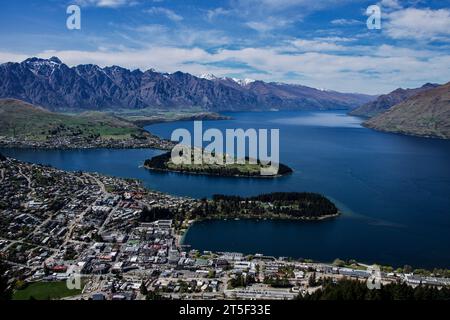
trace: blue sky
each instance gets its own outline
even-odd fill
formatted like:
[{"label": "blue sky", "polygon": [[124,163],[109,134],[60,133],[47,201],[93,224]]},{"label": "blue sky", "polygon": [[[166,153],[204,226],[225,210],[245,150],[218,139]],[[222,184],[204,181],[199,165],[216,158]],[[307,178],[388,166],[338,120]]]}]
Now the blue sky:
[{"label": "blue sky", "polygon": [[[165,72],[183,71],[198,75],[209,73],[216,75],[303,84],[310,86],[347,92],[386,93],[398,87],[416,87],[428,82],[446,83],[450,81],[450,0],[429,1],[409,0],[230,0],[60,0],[17,0],[2,1],[0,15],[0,62],[20,61],[30,56],[48,57],[56,55],[69,65],[93,63],[103,66],[114,65],[145,70],[151,68]],[[81,6],[82,30],[67,30],[66,25],[66,7],[74,3]],[[382,30],[367,30],[365,8],[375,4],[382,8]]]}]

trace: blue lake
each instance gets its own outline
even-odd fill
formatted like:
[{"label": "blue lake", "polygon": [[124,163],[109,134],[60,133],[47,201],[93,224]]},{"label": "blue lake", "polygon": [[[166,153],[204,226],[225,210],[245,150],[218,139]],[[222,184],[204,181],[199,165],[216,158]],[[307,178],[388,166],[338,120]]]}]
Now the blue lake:
[{"label": "blue lake", "polygon": [[[412,137],[383,133],[364,128],[360,124],[362,120],[337,112],[263,112],[259,113],[232,113],[233,120],[204,122],[204,129],[215,127],[222,130],[236,128],[280,128],[280,160],[295,170],[291,176],[275,179],[249,179],[194,176],[172,173],[168,174],[151,172],[140,167],[145,159],[161,152],[146,149],[132,150],[90,150],[46,151],[7,149],[0,152],[19,159],[42,164],[49,164],[62,169],[92,171],[111,175],[141,179],[147,187],[169,193],[200,198],[210,196],[216,193],[247,195],[276,191],[309,191],[322,193],[334,201],[344,214],[339,218],[323,222],[249,221],[209,221],[194,224],[186,235],[185,242],[200,250],[233,251],[310,258],[323,261],[331,261],[336,258],[347,259],[353,258],[368,263],[374,262],[399,266],[407,264],[419,267],[450,267],[450,141]],[[176,122],[152,125],[146,128],[153,133],[169,138],[173,130],[179,128],[193,129],[193,122]]]}]

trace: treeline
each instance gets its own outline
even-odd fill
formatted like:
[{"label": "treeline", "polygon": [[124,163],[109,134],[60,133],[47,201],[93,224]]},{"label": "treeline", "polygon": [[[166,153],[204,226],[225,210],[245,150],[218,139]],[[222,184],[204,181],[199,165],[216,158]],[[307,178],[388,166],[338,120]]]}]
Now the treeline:
[{"label": "treeline", "polygon": [[299,201],[314,202],[323,201],[330,202],[326,197],[322,195],[317,193],[299,192],[272,192],[274,193],[263,194],[255,196],[246,197],[231,195],[225,195],[219,194],[213,195],[213,200],[242,201],[250,201],[273,202],[279,201],[284,202]]},{"label": "treeline", "polygon": [[0,258],[0,301],[3,301],[10,300],[13,292],[11,282],[10,284],[10,279],[6,276],[9,270],[9,269],[6,263],[4,263]]},{"label": "treeline", "polygon": [[279,166],[278,171],[278,175],[285,175],[290,174],[294,171],[291,168],[286,165],[285,165],[281,163],[279,163],[278,166]]},{"label": "treeline", "polygon": [[420,285],[414,288],[404,283],[396,283],[385,285],[381,285],[381,289],[370,290],[365,282],[361,282],[356,280],[349,280],[345,279],[333,284],[331,280],[327,280],[323,285],[323,289],[316,290],[313,294],[307,294],[304,296],[299,296],[299,300],[406,300],[410,301],[429,300],[450,300],[450,288],[446,287],[440,289],[435,287],[430,286]]},{"label": "treeline", "polygon": [[166,170],[168,169],[167,164],[168,160],[169,162],[171,158],[171,154],[172,153],[168,152],[157,156],[155,156],[150,159],[145,160],[144,165],[146,167],[152,168],[155,169]]},{"label": "treeline", "polygon": [[264,284],[266,284],[274,288],[290,288],[294,286],[292,285],[287,277],[271,276],[273,277],[266,277],[264,280]]},{"label": "treeline", "polygon": [[337,207],[329,200],[325,197],[319,194],[309,193],[290,193],[276,192],[278,193],[266,194],[247,198],[236,196],[218,195],[214,195],[212,200],[204,199],[198,201],[196,205],[191,206],[188,210],[173,210],[169,208],[159,207],[144,208],[140,215],[140,222],[150,222],[169,219],[180,222],[186,219],[232,218],[250,218],[261,219],[265,218],[272,219],[317,219],[322,217],[335,215],[339,213]]},{"label": "treeline", "polygon": [[243,276],[245,275],[238,275],[230,279],[228,284],[230,289],[245,287],[249,286],[255,283],[256,283],[256,278],[255,280],[254,276],[249,275]]},{"label": "treeline", "polygon": [[140,221],[143,222],[153,222],[159,220],[167,220],[172,219],[174,218],[174,214],[171,210],[167,208],[155,207],[150,208],[146,207],[145,206],[140,215]]},{"label": "treeline", "polygon": [[237,196],[214,195],[212,201],[203,200],[200,206],[193,211],[194,218],[209,218],[213,217],[236,218],[244,217],[255,218],[318,218],[338,214],[338,209],[332,202],[322,195],[311,193],[287,193],[277,192],[279,193],[265,194],[248,198]]}]

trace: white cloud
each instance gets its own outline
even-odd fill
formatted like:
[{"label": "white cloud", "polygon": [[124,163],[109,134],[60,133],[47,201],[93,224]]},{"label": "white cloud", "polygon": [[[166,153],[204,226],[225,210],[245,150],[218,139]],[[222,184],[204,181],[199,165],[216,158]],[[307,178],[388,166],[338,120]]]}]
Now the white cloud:
[{"label": "white cloud", "polygon": [[211,21],[220,16],[225,16],[231,14],[232,11],[230,10],[225,9],[221,7],[217,8],[210,10],[207,11],[206,16],[208,21]]},{"label": "white cloud", "polygon": [[354,0],[323,0],[319,1],[315,0],[231,0],[229,9],[235,19],[241,20],[243,24],[257,31],[265,33],[295,24],[297,22],[301,22],[307,15],[320,10],[328,9],[332,10],[334,6],[337,7]]},{"label": "white cloud", "polygon": [[20,62],[30,57],[30,56],[21,53],[3,52],[0,51],[0,62]]},{"label": "white cloud", "polygon": [[428,9],[423,9],[409,8],[406,9],[395,11],[388,15],[388,22],[385,27],[388,36],[395,39],[414,39],[431,41],[436,40],[450,40],[450,9],[440,9],[436,10]]},{"label": "white cloud", "polygon": [[76,0],[76,3],[80,5],[87,6],[105,7],[112,8],[116,8],[124,6],[134,5],[137,4],[137,0]]},{"label": "white cloud", "polygon": [[[212,73],[218,76],[237,76],[241,78],[250,78],[268,81],[280,81],[298,83],[314,87],[324,87],[334,90],[346,92],[359,92],[376,94],[389,92],[398,87],[416,87],[428,82],[444,83],[450,81],[450,54],[423,50],[419,51],[385,45],[365,48],[358,55],[344,51],[342,45],[317,39],[301,40],[278,47],[232,49],[223,49],[212,53],[198,47],[190,48],[180,48],[162,45],[136,50],[125,48],[113,50],[107,48],[95,51],[48,51],[35,54],[42,57],[57,56],[70,65],[93,63],[101,66],[120,65],[131,69],[138,68],[145,70],[151,68],[166,72],[182,71],[198,75],[205,73]],[[25,55],[18,56],[4,51],[0,56],[0,61],[23,60]],[[297,44],[303,45],[305,50],[298,50]]]},{"label": "white cloud", "polygon": [[402,8],[402,7],[398,0],[382,0],[380,3],[383,8],[392,9],[398,9]]},{"label": "white cloud", "polygon": [[242,7],[265,8],[271,11],[280,11],[288,9],[295,7],[304,8],[305,10],[312,11],[319,10],[327,7],[340,5],[347,2],[354,1],[352,0],[323,0],[319,1],[315,0],[237,0],[236,3]]},{"label": "white cloud", "polygon": [[176,22],[183,20],[183,18],[182,16],[177,14],[173,11],[169,9],[161,7],[152,7],[150,8],[145,10],[146,13],[157,15],[163,15],[167,17],[169,19]]},{"label": "white cloud", "polygon": [[364,23],[360,21],[355,19],[336,19],[331,21],[331,23],[335,25],[343,25],[341,26],[350,25],[356,25]]},{"label": "white cloud", "polygon": [[295,48],[300,50],[304,52],[319,52],[336,51],[340,51],[347,50],[347,48],[343,46],[337,44],[333,41],[325,41],[317,39],[313,40],[297,39],[292,41],[291,42],[291,43]]},{"label": "white cloud", "polygon": [[246,26],[257,31],[262,32],[267,32],[276,29],[284,27],[294,22],[290,20],[273,17],[267,17],[266,19],[259,21],[250,21],[245,23]]},{"label": "white cloud", "polygon": [[150,43],[157,46],[171,46],[178,47],[182,46],[186,47],[199,46],[217,46],[229,44],[231,40],[220,31],[212,29],[198,29],[182,26],[178,26],[176,32],[166,26],[157,24],[152,24],[148,25],[144,25],[129,29],[133,34],[132,39],[127,32],[121,35],[128,41],[140,47],[146,47]]}]

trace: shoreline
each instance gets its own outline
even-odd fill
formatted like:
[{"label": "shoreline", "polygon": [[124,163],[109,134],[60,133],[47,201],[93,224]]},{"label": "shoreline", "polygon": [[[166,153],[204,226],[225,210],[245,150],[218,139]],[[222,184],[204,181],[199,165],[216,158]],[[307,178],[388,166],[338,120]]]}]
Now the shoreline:
[{"label": "shoreline", "polygon": [[421,138],[431,140],[435,140],[450,141],[450,137],[437,135],[435,134],[424,134],[416,133],[409,131],[398,130],[394,130],[383,128],[382,128],[368,124],[367,125],[367,121],[371,118],[369,118],[364,122],[361,125],[365,128],[376,131],[382,133],[394,134],[395,135],[410,137]]},{"label": "shoreline", "polygon": [[61,150],[59,151],[80,150],[104,149],[115,150],[120,150],[143,149],[154,149],[164,151],[171,150],[166,148],[158,146],[143,146],[139,145],[133,146],[102,146],[94,145],[83,147],[79,146],[61,147],[53,147],[25,145],[20,145],[2,144],[0,141],[0,149],[14,149],[33,150],[52,151]]},{"label": "shoreline", "polygon": [[229,220],[234,221],[245,220],[250,221],[252,220],[257,222],[262,221],[296,221],[313,222],[317,222],[337,218],[343,214],[339,211],[338,213],[331,215],[326,215],[319,217],[315,218],[297,217],[299,218],[285,216],[281,217],[271,216],[259,218],[246,216],[225,218],[226,217],[215,216],[204,218],[199,218],[191,220],[184,220],[188,227],[176,231],[180,231],[184,230],[182,234],[177,235],[177,243],[180,247],[184,245],[185,238],[187,234],[191,228],[194,224],[200,222],[221,221],[225,221]]},{"label": "shoreline", "polygon": [[[156,124],[161,124],[174,122],[199,121],[221,121],[232,120],[232,117],[223,115],[219,113],[210,113],[198,112],[200,113],[190,115],[182,116],[178,118],[172,118],[174,119],[159,117],[161,118],[137,119],[136,120],[124,118],[138,126],[142,128]],[[120,113],[117,115],[120,116]]]},{"label": "shoreline", "polygon": [[[343,213],[339,211],[337,214],[329,215],[324,216],[312,219],[304,218],[280,218],[276,219],[267,217],[265,218],[245,217],[237,218],[226,218],[215,217],[200,219],[184,220],[185,226],[187,227],[180,229],[174,229],[179,232],[176,236],[176,243],[179,247],[184,246],[191,246],[185,244],[185,239],[187,234],[190,230],[193,225],[198,222],[218,220],[239,220],[270,221],[303,221],[308,222],[321,221],[335,218],[339,217]],[[136,182],[143,188],[148,191],[155,192],[155,191],[150,189],[142,185],[142,181],[136,179],[132,179]],[[53,169],[63,173],[70,173],[69,171],[57,168],[53,168]],[[301,257],[302,259],[314,261],[316,263],[327,263],[327,262],[313,260],[307,258]],[[291,258],[295,260],[301,259],[293,256],[288,256],[285,258]],[[8,157],[9,159],[13,159],[15,161],[23,162],[25,165],[27,162]],[[387,267],[392,267],[391,265],[379,264],[380,266]],[[45,166],[33,163],[29,163],[41,167],[45,167]],[[417,265],[413,265],[414,268],[422,268],[421,266]],[[170,194],[156,191],[157,194],[158,193],[170,195]],[[250,255],[253,253],[248,253],[240,252],[246,255]],[[91,173],[82,171],[84,172],[82,173],[90,175]],[[107,177],[109,176],[102,174],[98,174],[101,176]],[[118,178],[116,179],[127,180],[126,178]],[[426,270],[431,270],[431,269],[423,267]],[[358,263],[362,263],[361,262],[360,262],[355,259]],[[443,268],[442,266],[437,268]],[[346,259],[349,260],[354,260],[352,259]]]},{"label": "shoreline", "polygon": [[266,176],[262,175],[222,175],[218,173],[217,174],[213,173],[201,172],[192,172],[188,171],[176,170],[157,168],[151,167],[144,165],[143,166],[144,168],[148,170],[160,172],[165,173],[173,173],[189,175],[205,176],[209,176],[227,178],[248,178],[267,179],[280,178],[285,177],[290,175],[294,172],[293,171],[285,174],[267,175]]},{"label": "shoreline", "polygon": [[84,150],[100,148],[105,149],[137,149],[148,148],[168,151],[176,145],[172,142],[155,136],[145,141],[133,139],[125,140],[107,140],[94,142],[78,143],[73,143],[68,141],[55,145],[48,141],[33,141],[21,140],[13,141],[14,138],[8,137],[4,140],[0,140],[0,148],[11,149],[15,148],[20,149],[47,150]]},{"label": "shoreline", "polygon": [[135,149],[148,148],[169,151],[177,144],[173,142],[155,135],[144,128],[147,126],[163,123],[168,123],[182,121],[222,121],[231,120],[232,117],[214,113],[201,113],[173,119],[167,119],[163,118],[144,120],[129,120],[125,118],[124,119],[132,123],[143,130],[151,136],[147,138],[157,140],[147,143],[142,143],[138,140],[128,139],[130,140],[117,140],[116,144],[114,140],[110,141],[101,141],[97,144],[91,142],[84,145],[76,145],[72,146],[70,141],[57,146],[52,145],[49,141],[28,140],[7,141],[16,138],[8,136],[0,137],[6,140],[0,141],[0,148],[13,148],[24,149],[47,150],[82,150],[99,148],[110,149]]},{"label": "shoreline", "polygon": [[[340,267],[347,268],[353,268],[350,264],[354,264],[365,267],[372,266],[379,266],[382,270],[382,272],[389,272],[384,269],[387,268],[392,268],[394,273],[397,269],[405,267],[405,265],[392,265],[385,263],[381,263],[374,261],[361,261],[354,258],[350,258],[342,259],[338,257],[332,258],[329,260],[318,260],[306,257],[285,256],[273,255],[267,255],[262,252],[234,251],[233,252],[241,253],[244,257],[249,256],[253,256],[257,254],[261,254],[265,257],[272,257],[278,260],[281,258],[290,259],[293,261],[302,261],[305,263],[309,263],[319,265],[334,265],[335,260],[340,260],[347,263]],[[220,221],[225,221],[230,220],[235,221],[235,219],[212,219],[208,219],[190,220],[188,226],[182,234],[177,236],[177,245],[181,248],[182,246],[189,247],[189,250],[196,250],[200,252],[205,251],[210,251],[216,254],[228,251],[219,251],[208,249],[201,250],[194,248],[189,244],[184,243],[187,234],[194,225],[195,223],[215,220]],[[417,265],[407,264],[415,270],[424,270],[432,273],[434,269],[440,269],[445,270],[448,268],[444,266],[436,267],[425,267],[421,265]],[[263,220],[271,221],[280,220],[288,221],[289,219],[263,219],[249,218],[247,219],[237,219],[238,220],[253,220],[256,222]],[[300,221],[300,219],[290,219],[294,221]]]}]

